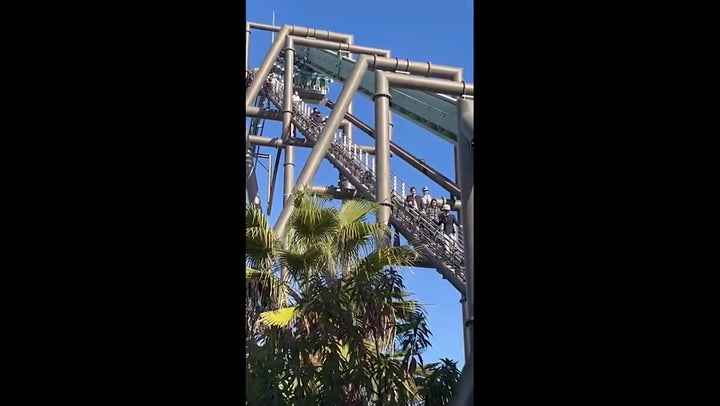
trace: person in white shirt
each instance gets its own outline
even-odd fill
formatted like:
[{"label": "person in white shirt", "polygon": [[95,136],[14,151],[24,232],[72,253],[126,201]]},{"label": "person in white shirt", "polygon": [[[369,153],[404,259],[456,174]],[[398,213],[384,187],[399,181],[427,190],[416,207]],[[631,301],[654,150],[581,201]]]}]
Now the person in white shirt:
[{"label": "person in white shirt", "polygon": [[423,196],[421,197],[422,205],[425,208],[429,207],[430,203],[432,199],[429,193],[429,190],[427,186],[426,186],[422,188]]}]

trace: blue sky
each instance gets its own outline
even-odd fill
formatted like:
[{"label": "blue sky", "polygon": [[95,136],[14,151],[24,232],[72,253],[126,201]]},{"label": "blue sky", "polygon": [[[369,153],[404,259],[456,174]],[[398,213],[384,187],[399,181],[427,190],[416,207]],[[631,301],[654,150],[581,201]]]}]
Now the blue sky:
[{"label": "blue sky", "polygon": [[[329,2],[314,0],[247,0],[247,20],[253,22],[270,24],[275,10],[275,25],[287,24],[322,29],[354,35],[356,45],[390,49],[394,57],[464,68],[466,81],[473,83],[473,2],[469,0],[448,0],[440,3],[428,0],[396,1]],[[440,358],[449,358],[457,361],[460,369],[464,363],[461,313],[459,293],[433,269],[413,268],[405,272],[406,287],[428,308],[433,347],[424,354],[424,362],[435,362]],[[441,172],[451,179],[455,179],[452,145],[393,113],[393,141]],[[410,186],[428,186],[433,197],[450,196],[433,182],[398,158],[392,157],[390,170]],[[253,30],[251,35],[250,54],[250,67],[258,67],[271,45],[271,32]],[[375,125],[372,101],[358,94],[354,100],[354,114],[369,125]],[[337,172],[326,160],[322,165],[313,183],[324,186],[337,185]],[[281,165],[278,174],[270,221],[273,226],[282,207],[283,170]],[[257,174],[264,211],[266,207],[268,172],[258,165]],[[305,148],[295,148],[296,178],[310,150]],[[278,137],[281,128],[280,123],[265,121],[264,136]],[[355,142],[362,145],[373,145],[373,139],[356,129]],[[336,100],[343,84],[333,83],[328,96],[329,100]],[[261,147],[261,152],[271,154],[274,162],[276,152],[274,148]],[[329,110],[321,107],[322,114],[329,115]]]}]

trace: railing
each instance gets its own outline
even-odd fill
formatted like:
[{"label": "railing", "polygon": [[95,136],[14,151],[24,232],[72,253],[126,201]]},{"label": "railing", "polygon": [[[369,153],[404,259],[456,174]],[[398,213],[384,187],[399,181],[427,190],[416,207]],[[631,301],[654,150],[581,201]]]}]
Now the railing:
[{"label": "railing", "polygon": [[[392,186],[390,207],[392,211],[391,223],[402,226],[410,235],[404,236],[426,256],[435,258],[463,282],[465,282],[462,227],[456,227],[455,240],[447,236],[440,230],[435,218],[430,214],[405,205],[405,182],[392,173],[390,173]],[[355,174],[372,198],[376,199],[375,166],[375,157],[349,141],[342,132],[338,130],[327,152],[350,173]],[[293,119],[298,130],[315,143],[324,125],[311,117],[312,108],[301,101],[293,103],[294,114]],[[276,78],[270,78],[264,89],[269,98],[278,108],[282,110],[283,90],[283,83]]]}]

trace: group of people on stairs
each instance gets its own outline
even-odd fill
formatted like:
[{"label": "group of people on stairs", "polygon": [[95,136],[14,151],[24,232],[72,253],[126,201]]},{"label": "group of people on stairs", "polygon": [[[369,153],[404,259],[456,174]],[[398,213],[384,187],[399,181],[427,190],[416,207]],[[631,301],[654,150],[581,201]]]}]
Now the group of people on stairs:
[{"label": "group of people on stairs", "polygon": [[413,220],[416,226],[416,232],[425,234],[432,241],[441,241],[445,248],[445,253],[449,255],[454,255],[459,248],[458,243],[458,236],[461,225],[458,222],[456,217],[450,212],[451,208],[449,202],[442,198],[439,200],[431,197],[427,187],[422,188],[423,195],[418,197],[416,187],[410,187],[410,194],[406,197],[405,204],[406,212]]}]

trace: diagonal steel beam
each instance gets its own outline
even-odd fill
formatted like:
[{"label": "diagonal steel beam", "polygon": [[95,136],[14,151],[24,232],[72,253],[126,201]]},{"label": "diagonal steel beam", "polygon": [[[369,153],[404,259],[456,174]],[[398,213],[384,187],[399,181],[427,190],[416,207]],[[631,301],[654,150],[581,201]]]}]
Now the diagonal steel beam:
[{"label": "diagonal steel beam", "polygon": [[250,106],[259,93],[269,74],[273,64],[277,58],[288,34],[290,30],[289,26],[283,26],[279,31],[277,37],[259,67],[252,82],[246,91],[245,105]]},{"label": "diagonal steel beam", "polygon": [[[369,57],[361,54],[350,76],[346,82],[340,95],[335,109],[333,110],[315,144],[297,180],[294,190],[299,190],[311,185],[312,181],[316,174],[322,161],[327,153],[335,133],[338,129],[347,111],[348,106],[358,88],[363,75],[367,70]],[[286,225],[293,210],[293,204],[292,199],[288,199],[279,216],[274,228],[275,233],[281,238],[284,237]]]}]

